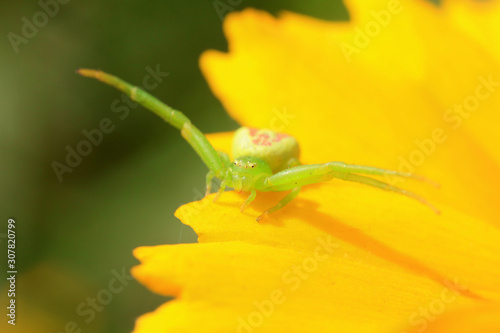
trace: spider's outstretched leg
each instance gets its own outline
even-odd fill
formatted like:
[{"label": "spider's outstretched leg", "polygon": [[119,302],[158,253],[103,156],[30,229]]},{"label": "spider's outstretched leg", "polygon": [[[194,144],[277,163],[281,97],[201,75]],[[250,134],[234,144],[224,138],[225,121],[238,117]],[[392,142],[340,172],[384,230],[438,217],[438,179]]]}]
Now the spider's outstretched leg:
[{"label": "spider's outstretched leg", "polygon": [[440,214],[440,212],[437,208],[421,197],[417,195],[412,192],[402,189],[381,181],[375,179],[360,175],[352,174],[347,173],[340,176],[335,177],[341,179],[348,181],[356,182],[372,186],[383,190],[395,192],[406,196],[414,199],[427,206],[433,210],[436,214]]},{"label": "spider's outstretched leg", "polygon": [[197,153],[210,170],[214,173],[217,178],[222,179],[225,168],[219,154],[215,150],[206,138],[191,122],[184,114],[166,105],[159,100],[138,87],[132,85],[115,76],[100,71],[88,69],[81,69],[77,72],[84,76],[94,78],[102,82],[114,87],[128,95],[132,99],[153,112],[170,124],[180,130],[182,135]]},{"label": "spider's outstretched leg", "polygon": [[362,174],[384,176],[394,176],[406,178],[410,178],[426,182],[436,187],[440,186],[435,182],[422,176],[418,175],[391,170],[368,166],[356,165],[352,164],[348,164],[341,162],[330,162],[325,164],[332,169],[341,172]]},{"label": "spider's outstretched leg", "polygon": [[[334,178],[361,183],[381,189],[398,193],[412,198],[426,205],[438,214],[438,210],[424,199],[411,192],[369,177],[358,175],[354,173],[348,172],[346,167],[333,163],[325,163],[327,164],[303,165],[287,169],[268,177],[257,189],[261,191],[283,191],[306,185],[322,182],[327,182]],[[394,173],[394,175],[405,177],[405,174]],[[385,172],[387,170],[374,168]],[[372,173],[375,174],[385,174],[383,173]]]},{"label": "spider's outstretched leg", "polygon": [[265,217],[270,214],[280,209],[287,204],[296,197],[299,193],[301,189],[301,187],[295,187],[297,188],[293,188],[291,192],[287,195],[276,205],[272,207],[267,210],[256,219],[258,223],[259,222]]}]

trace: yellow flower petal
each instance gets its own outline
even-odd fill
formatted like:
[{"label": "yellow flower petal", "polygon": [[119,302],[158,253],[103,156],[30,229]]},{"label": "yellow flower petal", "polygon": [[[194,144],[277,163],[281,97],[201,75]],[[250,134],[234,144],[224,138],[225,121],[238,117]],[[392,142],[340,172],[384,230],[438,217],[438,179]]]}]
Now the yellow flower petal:
[{"label": "yellow flower petal", "polygon": [[452,0],[443,1],[443,10],[453,23],[456,28],[462,31],[468,36],[480,43],[483,48],[490,51],[496,59],[500,59],[500,1],[496,0],[490,1]]},{"label": "yellow flower petal", "polygon": [[[500,106],[500,71],[499,67],[500,51],[500,1],[471,1],[459,0],[457,1],[445,1],[443,12],[455,29],[462,31],[471,41],[461,45],[473,49],[482,49],[484,54],[475,59],[462,58],[463,49],[457,50],[457,56],[466,66],[460,67],[461,73],[464,69],[482,67],[482,71],[476,70],[475,75],[487,81],[487,89],[470,86],[469,90],[461,91],[461,98],[456,98],[455,103],[463,101],[464,107],[464,127],[469,129],[472,137],[481,142],[484,150],[496,159],[496,164],[500,166],[500,136],[496,130],[492,128],[492,124],[498,124],[500,120],[500,114],[498,110]],[[481,48],[475,47],[474,43],[481,46]],[[480,102],[475,104],[475,99]]]},{"label": "yellow flower petal", "polygon": [[484,305],[449,312],[438,316],[432,314],[427,318],[423,317],[414,322],[413,328],[405,332],[420,332],[435,333],[442,332],[465,333],[475,332],[492,333],[500,332],[500,306],[484,306]]},{"label": "yellow flower petal", "polygon": [[[215,316],[210,324],[218,327],[204,332],[236,331],[241,319],[256,328],[262,315],[262,332],[304,332],[297,322],[305,322],[309,331],[325,331],[329,328],[357,332],[381,332],[406,324],[412,315],[438,298],[450,308],[470,304],[481,304],[487,300],[500,300],[500,256],[500,231],[478,220],[447,209],[441,218],[407,199],[385,192],[379,199],[370,188],[325,184],[307,190],[284,210],[277,212],[273,218],[260,224],[254,218],[271,203],[277,201],[282,193],[262,193],[243,215],[238,209],[245,197],[232,192],[224,194],[218,203],[212,203],[211,197],[181,207],[175,215],[192,226],[199,236],[199,244],[169,245],[136,249],[135,254],[143,263],[132,271],[134,276],[156,293],[177,296],[177,301],[166,305],[140,320],[135,332],[148,332],[150,325],[161,325],[165,330],[183,327],[183,331],[202,331],[203,319]],[[272,316],[264,313],[273,307]],[[189,309],[190,316],[180,314]]]}]

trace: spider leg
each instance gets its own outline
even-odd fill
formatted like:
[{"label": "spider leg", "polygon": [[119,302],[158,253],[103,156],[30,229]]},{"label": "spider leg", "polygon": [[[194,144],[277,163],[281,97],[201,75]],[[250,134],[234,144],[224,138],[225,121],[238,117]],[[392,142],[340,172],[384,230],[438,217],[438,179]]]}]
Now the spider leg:
[{"label": "spider leg", "polygon": [[227,153],[221,151],[217,151],[217,153],[222,163],[226,169],[228,168],[231,163],[231,161]]},{"label": "spider leg", "polygon": [[216,202],[220,196],[224,191],[227,185],[227,183],[225,179],[223,179],[220,185],[220,187],[216,195],[214,196],[213,201],[214,202]]},{"label": "spider leg", "polygon": [[302,163],[298,160],[300,159],[295,158],[291,158],[287,163],[286,165],[288,169],[289,168],[290,168],[302,165]]},{"label": "spider leg", "polygon": [[241,207],[242,208],[239,210],[243,212],[246,207],[255,199],[256,195],[256,190],[253,190],[249,196]]},{"label": "spider leg", "polygon": [[124,81],[117,77],[97,70],[85,69],[79,69],[78,73],[86,77],[94,78],[115,88],[123,92],[128,95],[130,99],[137,102],[157,115],[176,128],[180,130],[183,137],[187,141],[200,157],[210,170],[214,172],[218,178],[222,178],[226,169],[220,157],[203,133],[199,131],[183,113],[172,108],[162,102],[145,91]]},{"label": "spider leg", "polygon": [[[207,196],[211,193],[212,185],[213,178],[217,178],[217,174],[212,170],[211,170],[207,173],[206,178],[206,189],[205,196]],[[231,162],[228,155],[226,153],[219,151],[217,151],[218,154],[225,168],[227,169]]]},{"label": "spider leg", "polygon": [[329,181],[334,177],[331,168],[326,164],[315,164],[311,165],[302,165],[285,169],[266,178],[262,183],[256,184],[257,185],[256,189],[262,191],[284,191],[311,184],[316,183]]},{"label": "spider leg", "polygon": [[437,214],[440,214],[440,211],[438,209],[423,198],[410,191],[406,190],[372,178],[364,176],[348,173],[344,173],[346,174],[338,175],[335,177],[343,180],[355,182],[360,183],[381,189],[383,190],[395,192],[406,196],[418,201],[423,204],[427,206],[431,209]]},{"label": "spider leg", "polygon": [[402,172],[374,167],[350,164],[348,164],[341,162],[330,162],[326,164],[333,170],[341,172],[354,173],[371,175],[384,176],[395,176],[399,177],[410,178],[426,182],[436,187],[439,187],[439,184],[431,180],[421,176],[409,173]]},{"label": "spider leg", "polygon": [[264,218],[270,214],[280,209],[294,199],[299,193],[301,189],[301,187],[295,187],[297,188],[293,188],[291,192],[282,199],[279,203],[272,207],[268,209],[256,219],[258,223],[259,222]]},{"label": "spider leg", "polygon": [[435,213],[439,213],[439,210],[419,196],[411,192],[372,178],[348,172],[344,167],[340,167],[336,164],[327,163],[325,164],[303,165],[283,170],[271,176],[267,177],[263,183],[257,187],[257,190],[264,191],[283,191],[293,189],[302,186],[321,182],[325,182],[335,178],[364,184],[381,189],[398,193],[416,200],[432,209]]},{"label": "spider leg", "polygon": [[216,176],[214,172],[211,170],[207,173],[206,178],[206,189],[205,196],[209,195],[211,193],[212,183],[213,178]]}]

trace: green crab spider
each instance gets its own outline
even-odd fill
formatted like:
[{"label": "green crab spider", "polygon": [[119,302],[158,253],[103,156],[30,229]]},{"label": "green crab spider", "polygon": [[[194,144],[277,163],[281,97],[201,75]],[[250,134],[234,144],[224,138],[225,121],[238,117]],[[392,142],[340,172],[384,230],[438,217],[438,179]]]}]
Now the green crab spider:
[{"label": "green crab spider", "polygon": [[435,213],[439,214],[439,210],[422,198],[411,192],[367,176],[394,176],[417,179],[423,181],[431,181],[417,175],[368,166],[353,165],[340,162],[331,162],[323,164],[302,165],[299,161],[299,147],[297,141],[290,135],[279,133],[266,129],[258,129],[242,127],[236,131],[233,141],[233,153],[235,160],[231,162],[229,156],[223,152],[217,152],[201,131],[196,128],[184,114],[168,106],[143,90],[126,82],[115,76],[97,70],[85,69],[79,69],[78,73],[83,76],[93,78],[114,87],[128,95],[131,99],[153,112],[170,124],[181,131],[182,135],[205,163],[209,170],[206,176],[206,195],[210,194],[213,179],[217,178],[221,181],[220,188],[214,198],[215,202],[226,187],[231,187],[240,192],[250,192],[249,196],[241,207],[241,212],[255,199],[257,191],[291,191],[277,204],[267,210],[255,220],[260,221],[268,215],[282,208],[298,195],[302,186],[322,182],[327,182],[334,178],[364,184],[384,190],[398,193],[416,200],[432,209]]}]

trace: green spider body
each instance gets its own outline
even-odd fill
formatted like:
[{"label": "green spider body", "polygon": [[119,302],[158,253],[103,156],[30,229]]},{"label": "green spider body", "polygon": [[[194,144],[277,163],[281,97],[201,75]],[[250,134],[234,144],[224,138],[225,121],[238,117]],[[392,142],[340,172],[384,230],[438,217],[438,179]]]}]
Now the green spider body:
[{"label": "green spider body", "polygon": [[242,206],[241,211],[255,199],[257,191],[267,192],[272,191],[286,191],[291,190],[277,205],[267,210],[257,218],[257,222],[267,215],[281,208],[298,195],[302,186],[321,182],[325,182],[335,178],[364,184],[385,190],[399,193],[412,198],[428,206],[438,214],[439,211],[420,197],[411,192],[391,185],[364,175],[386,176],[395,176],[425,180],[421,177],[406,173],[367,166],[352,165],[339,162],[331,162],[323,164],[303,165],[299,162],[300,149],[296,139],[289,135],[272,131],[267,129],[258,129],[243,127],[235,132],[232,150],[234,161],[230,161],[229,156],[225,153],[216,151],[206,138],[191,122],[184,114],[171,108],[139,88],[133,86],[114,76],[96,70],[80,69],[79,73],[84,76],[95,78],[124,92],[132,99],[158,115],[173,126],[180,130],[182,135],[201,158],[209,169],[206,179],[206,194],[211,193],[211,185],[214,178],[221,180],[219,192],[214,198],[216,200],[226,187],[231,187],[240,192],[250,192],[249,196]]}]

